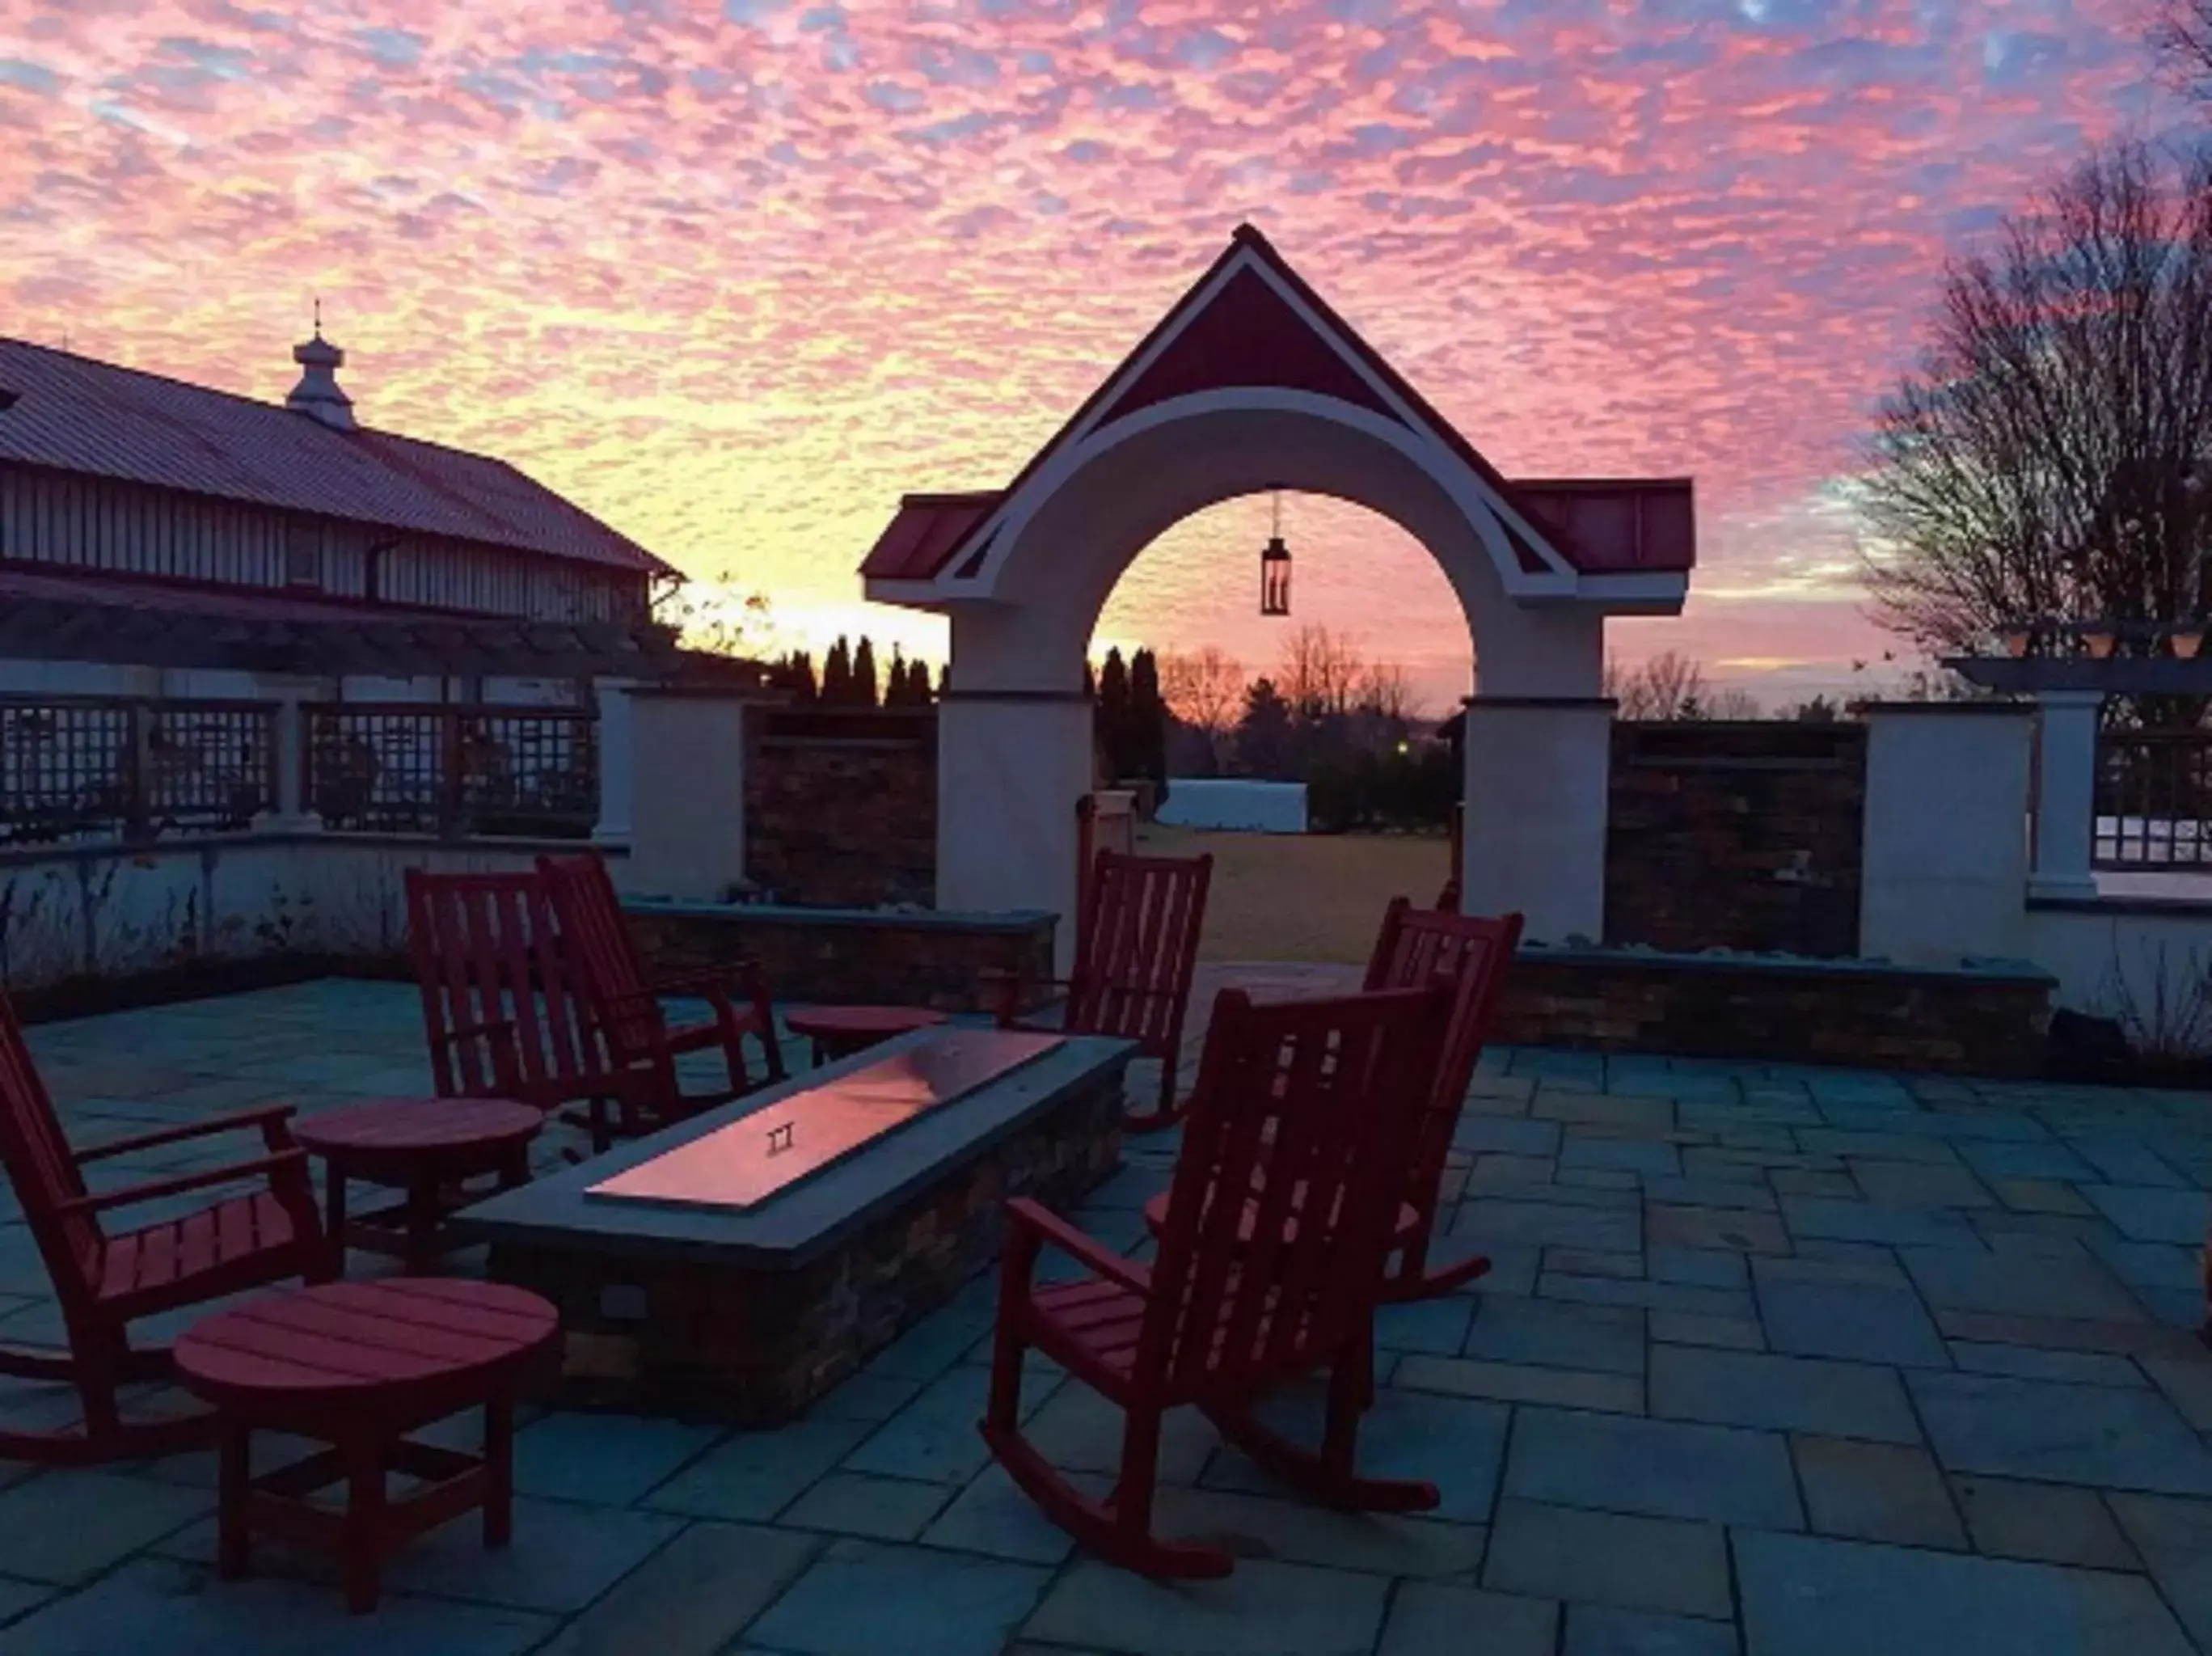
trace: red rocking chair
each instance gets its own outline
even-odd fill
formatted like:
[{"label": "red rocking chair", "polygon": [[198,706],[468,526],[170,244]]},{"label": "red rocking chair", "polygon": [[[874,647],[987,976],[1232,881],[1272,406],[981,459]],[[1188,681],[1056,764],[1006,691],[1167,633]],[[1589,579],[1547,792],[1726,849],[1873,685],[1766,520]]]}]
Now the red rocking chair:
[{"label": "red rocking chair", "polygon": [[[1158,1108],[1131,1116],[1127,1126],[1139,1132],[1164,1129],[1183,1118],[1176,1099],[1182,1030],[1205,913],[1212,863],[1210,854],[1189,859],[1140,856],[1101,849],[1082,891],[1072,976],[1047,983],[1012,977],[1001,981],[998,1020],[1001,1028],[1051,1029],[1052,1032],[1114,1036],[1137,1041],[1142,1055],[1160,1061],[1161,1078]],[[1058,1025],[1042,1025],[1021,1018],[1020,1007],[1039,987],[1065,987],[1064,1016]]]},{"label": "red rocking chair", "polygon": [[[787,1077],[769,994],[757,966],[750,961],[648,978],[623,919],[617,893],[600,858],[586,855],[537,860],[560,931],[561,943],[614,1068],[624,1080],[616,1132],[629,1137],[711,1108]],[[674,1060],[686,1053],[720,1050],[729,1079],[726,1090],[687,1095],[682,1090]],[[697,1023],[672,1026],[660,1002],[667,995],[705,1000],[713,1015]],[[763,1075],[751,1077],[743,1044],[749,1035],[762,1049]],[[594,1118],[594,1148],[604,1150],[610,1136],[602,1118]]]},{"label": "red rocking chair", "polygon": [[1492,1262],[1479,1254],[1434,1271],[1428,1266],[1428,1250],[1443,1213],[1442,1188],[1458,1119],[1498,1008],[1524,922],[1521,913],[1492,919],[1439,910],[1417,910],[1401,896],[1389,905],[1363,984],[1366,991],[1426,987],[1443,978],[1451,986],[1450,1013],[1432,1089],[1414,1124],[1405,1199],[1410,1215],[1397,1239],[1396,1264],[1388,1280],[1387,1298],[1399,1301],[1441,1297],[1486,1274]]},{"label": "red rocking chair", "polygon": [[[127,1136],[80,1152],[68,1145],[9,1005],[0,996],[0,1156],[51,1278],[66,1329],[67,1349],[0,1344],[0,1375],[74,1385],[81,1400],[82,1421],[51,1432],[0,1427],[0,1457],[68,1466],[172,1453],[213,1441],[214,1418],[206,1413],[132,1422],[122,1419],[116,1394],[122,1385],[167,1379],[172,1371],[168,1348],[131,1345],[127,1328],[135,1319],[294,1278],[323,1281],[335,1275],[338,1256],[325,1238],[314,1202],[306,1153],[290,1142],[288,1106],[264,1108]],[[251,1128],[260,1132],[263,1155],[92,1195],[81,1169],[107,1157]],[[251,1179],[264,1181],[265,1188],[228,1196],[185,1215],[126,1232],[107,1233],[101,1216],[113,1210]]]},{"label": "red rocking chair", "polygon": [[611,1087],[597,1040],[560,949],[544,881],[532,873],[440,874],[413,868],[404,871],[410,951],[422,1001],[425,1031],[436,1091],[441,1098],[512,1098],[551,1113],[562,1105],[605,1093]]},{"label": "red rocking chair", "polygon": [[[1405,1180],[1408,1144],[1436,1064],[1446,1016],[1440,990],[1395,992],[1255,1008],[1241,991],[1229,990],[1216,1003],[1157,1262],[1151,1269],[1115,1254],[1030,1201],[1011,1202],[985,1440],[1012,1477],[1060,1525],[1114,1563],[1158,1577],[1217,1577],[1230,1572],[1231,1555],[1213,1546],[1157,1539],[1151,1525],[1162,1415],[1170,1407],[1194,1404],[1264,1470],[1332,1506],[1386,1511],[1422,1511],[1438,1504],[1432,1484],[1364,1478],[1353,1470],[1358,1420],[1370,1396],[1371,1322]],[[1024,1353],[1034,1347],[1121,1408],[1127,1418],[1118,1483],[1103,1501],[1078,1491],[1019,1433]],[[1254,1416],[1252,1403],[1271,1384],[1326,1367],[1330,1375],[1326,1425],[1318,1452],[1289,1442]],[[1069,1283],[1038,1286],[1034,1269],[1044,1245],[1063,1250],[1093,1274]]]}]

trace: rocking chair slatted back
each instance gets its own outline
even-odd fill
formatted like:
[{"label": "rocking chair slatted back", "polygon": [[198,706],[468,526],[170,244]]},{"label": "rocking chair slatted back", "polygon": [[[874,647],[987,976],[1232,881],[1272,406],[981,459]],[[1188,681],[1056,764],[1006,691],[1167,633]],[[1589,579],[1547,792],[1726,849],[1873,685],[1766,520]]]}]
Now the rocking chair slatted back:
[{"label": "rocking chair slatted back", "polygon": [[1178,1046],[1202,927],[1212,861],[1210,855],[1190,859],[1146,857],[1102,849],[1094,861],[1078,928],[1077,956],[1069,983],[1066,1027],[1080,1032],[1113,1035],[1139,1041],[1154,1055],[1171,1057]]},{"label": "rocking chair slatted back", "polygon": [[607,1042],[618,1062],[628,1063],[659,1049],[666,1032],[665,1019],[657,998],[647,991],[647,981],[621,914],[619,898],[602,860],[593,855],[538,858],[538,867],[583,987],[596,1005]]},{"label": "rocking chair slatted back", "polygon": [[1160,1377],[1168,1395],[1196,1398],[1239,1397],[1258,1385],[1300,1372],[1339,1354],[1372,1312],[1404,1184],[1407,1143],[1432,1081],[1449,1011],[1447,993],[1436,988],[1255,1007],[1242,991],[1227,990],[1218,999],[1179,1159],[1134,1368]]},{"label": "rocking chair slatted back", "polygon": [[50,1275],[65,1306],[80,1295],[88,1296],[97,1283],[105,1239],[94,1216],[60,1212],[64,1204],[84,1196],[88,1190],[10,1006],[0,996],[0,1156]]},{"label": "rocking chair slatted back", "polygon": [[1426,987],[1442,980],[1451,985],[1451,1010],[1432,1091],[1418,1122],[1409,1165],[1413,1180],[1407,1198],[1425,1214],[1433,1208],[1464,1100],[1496,1013],[1524,922],[1518,912],[1493,919],[1439,910],[1417,910],[1401,896],[1389,904],[1363,984],[1368,991]]},{"label": "rocking chair slatted back", "polygon": [[593,1092],[592,1079],[605,1073],[543,882],[532,873],[437,874],[417,868],[405,874],[410,951],[419,986],[435,1088],[441,1097],[513,1097],[548,1110]]}]

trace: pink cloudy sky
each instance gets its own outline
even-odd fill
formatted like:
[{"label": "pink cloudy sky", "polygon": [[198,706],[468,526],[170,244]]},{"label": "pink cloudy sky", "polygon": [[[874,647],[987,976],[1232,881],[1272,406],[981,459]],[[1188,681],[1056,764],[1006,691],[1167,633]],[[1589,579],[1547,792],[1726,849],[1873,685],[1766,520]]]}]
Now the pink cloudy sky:
[{"label": "pink cloudy sky", "polygon": [[[1850,682],[1849,661],[1881,647],[1857,612],[1850,519],[1838,502],[1879,391],[1909,356],[1942,261],[2093,137],[2171,122],[2141,42],[2143,0],[482,0],[265,7],[221,0],[0,0],[0,331],[274,398],[317,293],[366,420],[509,457],[690,571],[766,592],[792,641],[860,624],[933,648],[928,618],[861,614],[854,567],[902,490],[1000,484],[1249,217],[1508,473],[1689,472],[1698,479],[1704,558],[1688,616],[1615,628],[1624,656],[1680,646],[1768,694]],[[1328,621],[1410,667],[1436,706],[1465,690],[1466,639],[1446,588],[1417,545],[1354,509],[1298,497],[1288,506],[1302,618]],[[1256,667],[1277,642],[1250,611],[1267,505],[1255,498],[1193,519],[1140,558],[1103,618],[1102,637],[1224,645]]]}]

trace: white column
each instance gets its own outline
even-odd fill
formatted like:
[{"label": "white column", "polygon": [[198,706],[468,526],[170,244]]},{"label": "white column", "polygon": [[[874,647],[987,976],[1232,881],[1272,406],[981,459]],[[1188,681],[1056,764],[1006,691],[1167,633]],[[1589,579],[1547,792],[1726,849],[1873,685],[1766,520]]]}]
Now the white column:
[{"label": "white column", "polygon": [[2045,691],[2037,696],[2039,717],[2033,867],[2029,883],[2029,895],[2039,898],[2090,898],[2098,894],[2092,868],[2096,740],[2104,693],[2094,691]]},{"label": "white column", "polygon": [[1466,794],[1462,907],[1470,916],[1522,911],[1528,939],[1557,944],[1578,937],[1595,944],[1603,939],[1605,859],[1613,703],[1603,698],[1477,696],[1468,703],[1465,731]]},{"label": "white column", "polygon": [[1091,703],[1081,694],[954,691],[939,706],[937,908],[952,911],[1045,910],[1060,916],[1055,935],[1056,970],[1065,971],[1073,959],[1078,849],[1077,803],[1091,788],[1092,721]]},{"label": "white column", "polygon": [[1954,965],[1967,956],[2016,958],[2025,953],[2031,712],[2027,704],[2002,703],[1895,703],[1869,704],[1859,953],[1917,965]]},{"label": "white column", "polygon": [[633,813],[629,826],[629,857],[612,866],[623,891],[637,895],[702,902],[718,900],[744,878],[745,721],[747,696],[724,691],[640,687],[629,691]]},{"label": "white column", "polygon": [[269,831],[319,831],[324,825],[307,796],[307,746],[310,732],[303,705],[314,692],[287,690],[278,693],[272,728],[276,794],[273,808],[261,815],[255,825]]},{"label": "white column", "polygon": [[633,680],[600,679],[595,685],[598,708],[599,807],[592,839],[598,845],[628,846],[631,837],[635,786],[634,734],[631,697]]}]

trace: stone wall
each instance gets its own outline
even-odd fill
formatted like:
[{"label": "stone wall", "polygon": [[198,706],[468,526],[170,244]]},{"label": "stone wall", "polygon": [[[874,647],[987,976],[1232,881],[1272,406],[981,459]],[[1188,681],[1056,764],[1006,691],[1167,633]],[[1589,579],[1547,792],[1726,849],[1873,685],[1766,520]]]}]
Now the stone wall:
[{"label": "stone wall", "polygon": [[901,903],[927,906],[935,899],[937,813],[936,709],[867,710],[799,707],[753,709],[747,720],[745,777],[746,879],[773,902],[866,908]]},{"label": "stone wall", "polygon": [[558,1238],[494,1244],[489,1274],[542,1294],[558,1306],[566,1343],[556,1399],[566,1404],[770,1426],[795,1417],[998,1258],[1005,1234],[1004,1202],[1025,1196],[1061,1210],[1075,1204],[1116,1167],[1125,1105],[1118,1071],[1090,1085],[909,1202],[873,1218],[823,1256],[793,1269],[745,1269],[677,1254],[612,1254],[562,1246]]},{"label": "stone wall", "polygon": [[1516,959],[1494,1039],[1497,1043],[2007,1077],[2039,1077],[2044,1068],[2053,977],[2027,965],[1966,965],[1952,971],[1904,968],[1874,963],[1820,963],[1524,949]]},{"label": "stone wall", "polygon": [[1604,941],[1681,951],[1721,948],[1825,957],[1851,956],[1858,948],[1866,759],[1866,728],[1856,723],[1680,722],[1617,724],[1613,728],[1606,858]]},{"label": "stone wall", "polygon": [[629,923],[646,958],[664,971],[714,966],[746,957],[759,962],[777,1001],[927,1006],[950,1012],[993,1010],[992,981],[1011,976],[1040,985],[1051,977],[1055,917],[1041,913],[965,916],[943,913],[811,910],[768,905],[664,904],[639,899],[624,903]]}]

